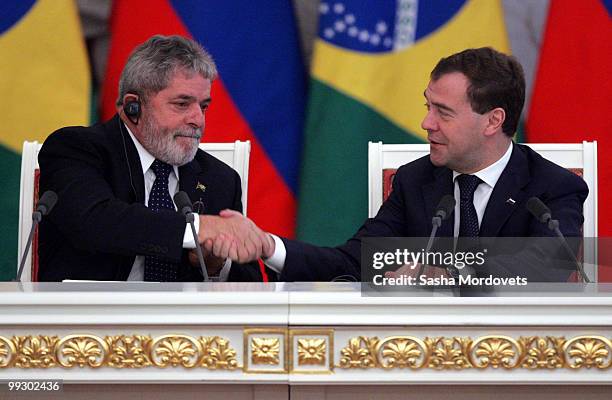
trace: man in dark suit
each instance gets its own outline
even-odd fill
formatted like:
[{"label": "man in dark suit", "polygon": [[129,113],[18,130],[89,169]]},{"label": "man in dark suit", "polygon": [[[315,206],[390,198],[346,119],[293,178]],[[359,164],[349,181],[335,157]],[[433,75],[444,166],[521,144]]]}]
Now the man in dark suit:
[{"label": "man in dark suit", "polygon": [[[105,123],[89,127],[69,127],[58,130],[48,137],[39,154],[41,192],[52,190],[57,192],[59,200],[54,210],[40,225],[39,252],[40,257],[39,274],[40,281],[60,281],[66,279],[107,280],[190,281],[200,281],[204,278],[193,252],[196,246],[223,234],[239,239],[243,246],[231,255],[237,260],[256,259],[261,254],[264,235],[248,219],[238,216],[225,220],[217,215],[224,209],[242,211],[240,178],[233,169],[198,148],[205,121],[205,112],[210,102],[211,81],[216,77],[216,67],[207,52],[196,42],[177,36],[155,36],[135,49],[122,72],[117,103],[117,115]],[[206,271],[210,276],[220,275],[222,280],[245,281],[262,281],[258,265],[232,266],[231,260],[206,253]],[[176,212],[172,197],[179,191],[185,191],[193,201],[202,203],[201,214],[196,220],[198,239],[194,241],[185,217]]]},{"label": "man in dark suit", "polygon": [[[545,159],[527,147],[513,143],[512,138],[517,128],[525,96],[525,82],[521,66],[514,58],[488,48],[466,50],[442,59],[432,71],[430,82],[424,93],[428,111],[421,127],[427,131],[431,154],[399,168],[393,182],[393,191],[374,218],[368,219],[355,235],[344,244],[335,248],[324,248],[272,236],[264,250],[267,264],[280,273],[280,280],[293,281],[332,280],[339,277],[361,279],[361,246],[363,237],[429,237],[436,206],[445,195],[452,195],[457,200],[452,218],[444,222],[437,236],[466,238],[485,237],[545,237],[553,234],[526,210],[525,203],[533,196],[540,198],[552,211],[552,215],[560,221],[560,228],[565,236],[581,236],[582,205],[589,192],[586,183],[576,175]],[[546,250],[540,247],[498,257],[476,272],[479,276],[509,277],[520,276],[531,282],[565,280],[569,273],[540,263]]]}]

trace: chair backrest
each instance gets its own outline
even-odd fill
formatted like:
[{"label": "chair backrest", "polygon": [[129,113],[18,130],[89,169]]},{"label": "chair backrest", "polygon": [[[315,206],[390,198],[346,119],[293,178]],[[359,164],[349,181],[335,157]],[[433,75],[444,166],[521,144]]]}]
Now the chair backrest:
[{"label": "chair backrest", "polygon": [[237,171],[241,180],[242,196],[243,214],[247,216],[247,204],[249,169],[249,164],[251,148],[251,143],[248,141],[236,141],[232,143],[200,143],[199,148],[222,161]]},{"label": "chair backrest", "polygon": [[[596,238],[598,233],[597,223],[598,219],[597,210],[597,141],[589,142],[585,141],[581,143],[557,144],[525,143],[545,158],[582,176],[589,188],[589,194],[584,204],[583,211],[584,215],[583,234],[584,238]],[[369,142],[368,169],[369,211],[369,218],[374,217],[390,192],[392,180],[396,169],[405,164],[429,154],[429,144],[384,144],[380,142]],[[585,265],[585,272],[591,277],[596,277],[596,265]],[[595,260],[595,250],[585,249],[585,260]]]},{"label": "chair backrest", "polygon": [[[38,199],[38,177],[39,173],[38,154],[42,145],[36,141],[25,141],[23,145],[20,187],[19,215],[18,250],[18,262],[20,261],[27,242],[28,237],[32,224],[32,213],[34,209],[35,199]],[[241,179],[243,214],[246,215],[247,211],[248,180],[250,152],[250,141],[236,141],[232,143],[201,143],[198,147],[222,161],[237,171]],[[22,281],[26,282],[36,280],[38,262],[37,255],[37,233],[27,256]]]}]

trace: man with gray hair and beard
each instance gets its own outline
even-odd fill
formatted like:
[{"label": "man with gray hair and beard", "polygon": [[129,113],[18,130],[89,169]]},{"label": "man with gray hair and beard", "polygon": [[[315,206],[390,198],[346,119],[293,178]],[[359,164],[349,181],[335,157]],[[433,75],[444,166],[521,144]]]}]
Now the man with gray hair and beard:
[{"label": "man with gray hair and beard", "polygon": [[[152,36],[132,52],[121,75],[116,115],[109,121],[89,127],[65,127],[47,137],[39,155],[40,173],[40,192],[54,190],[59,199],[53,211],[40,225],[39,255],[39,281],[61,281],[65,279],[98,280],[201,281],[203,277],[193,252],[196,246],[207,242],[211,248],[213,239],[226,236],[241,242],[240,246],[232,245],[232,258],[238,261],[255,259],[261,255],[265,235],[249,220],[239,215],[242,210],[240,177],[233,169],[198,148],[205,125],[205,113],[211,101],[211,84],[218,74],[211,56],[196,42],[179,36]],[[231,260],[214,256],[206,251],[205,260],[208,275],[231,281],[260,281],[262,277],[257,264],[232,266]],[[177,213],[172,198],[179,191],[185,191],[193,202],[200,201],[204,207],[196,221],[198,239],[196,244],[184,216]],[[227,209],[235,211],[232,218],[222,218],[217,215]]]}]

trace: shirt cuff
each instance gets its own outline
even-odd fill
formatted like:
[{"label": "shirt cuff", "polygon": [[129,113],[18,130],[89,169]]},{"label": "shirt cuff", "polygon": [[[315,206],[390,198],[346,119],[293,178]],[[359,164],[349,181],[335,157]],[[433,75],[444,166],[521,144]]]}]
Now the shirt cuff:
[{"label": "shirt cuff", "polygon": [[273,239],[275,243],[275,250],[272,256],[264,260],[264,264],[279,274],[281,273],[284,267],[285,262],[286,258],[286,248],[283,241],[277,236],[273,234],[269,234]]},{"label": "shirt cuff", "polygon": [[[183,244],[183,248],[190,249],[195,249],[196,245],[196,242],[192,233],[191,228],[189,223],[186,223],[186,228],[184,233]],[[200,220],[197,213],[195,215],[194,221],[196,234],[199,232],[199,228]]]}]

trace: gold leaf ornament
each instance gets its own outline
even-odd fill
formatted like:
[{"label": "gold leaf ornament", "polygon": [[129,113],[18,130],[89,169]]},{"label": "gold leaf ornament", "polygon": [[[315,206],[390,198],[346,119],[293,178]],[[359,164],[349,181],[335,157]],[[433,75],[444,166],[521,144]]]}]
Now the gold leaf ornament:
[{"label": "gold leaf ornament", "polygon": [[326,355],[326,341],[322,338],[315,338],[307,339],[298,339],[298,365],[325,365]]},{"label": "gold leaf ornament", "polygon": [[369,338],[364,336],[359,337],[350,339],[348,344],[349,345],[340,350],[341,357],[338,366],[345,369],[357,368],[364,369],[376,367],[378,364],[376,356],[376,351],[379,341],[378,337]]},{"label": "gold leaf ornament", "polygon": [[119,368],[142,368],[152,365],[149,355],[150,353],[152,340],[151,336],[135,335],[130,336],[126,335],[119,335],[117,336],[107,336],[105,340],[110,350],[108,366]]},{"label": "gold leaf ornament", "polygon": [[428,359],[427,345],[420,339],[410,336],[397,336],[387,338],[378,345],[377,352],[380,358],[380,366],[385,369],[402,368],[418,369],[427,365]]},{"label": "gold leaf ornament", "polygon": [[251,341],[251,359],[253,364],[259,364],[278,365],[280,362],[279,356],[280,348],[280,342],[278,338],[264,338],[254,337]]},{"label": "gold leaf ornament", "polygon": [[239,368],[238,362],[236,358],[236,351],[229,346],[229,341],[218,336],[212,336],[208,337],[200,337],[199,342],[202,349],[202,358],[199,365],[212,370],[222,369],[220,370],[233,370]]},{"label": "gold leaf ornament", "polygon": [[108,347],[105,341],[98,337],[93,335],[70,335],[63,338],[57,343],[56,350],[56,356],[60,365],[67,368],[78,366],[82,368],[87,366],[93,368],[98,368],[104,365],[108,351]]},{"label": "gold leaf ornament", "polygon": [[482,337],[475,341],[470,352],[471,362],[474,367],[483,369],[490,366],[495,369],[501,367],[507,369],[513,369],[519,364],[522,352],[522,348],[517,341],[509,337],[503,336],[491,336]]},{"label": "gold leaf ornament", "polygon": [[572,339],[565,343],[564,348],[567,363],[569,368],[574,369],[584,368],[591,369],[589,368],[605,369],[609,368],[612,362],[611,357],[612,343],[607,338],[599,336],[581,336]]}]

